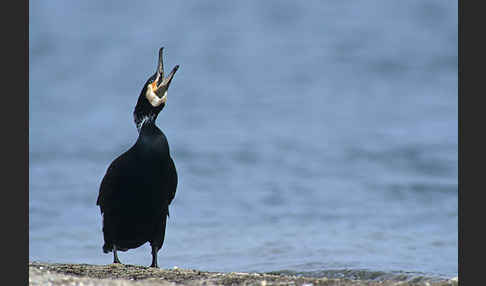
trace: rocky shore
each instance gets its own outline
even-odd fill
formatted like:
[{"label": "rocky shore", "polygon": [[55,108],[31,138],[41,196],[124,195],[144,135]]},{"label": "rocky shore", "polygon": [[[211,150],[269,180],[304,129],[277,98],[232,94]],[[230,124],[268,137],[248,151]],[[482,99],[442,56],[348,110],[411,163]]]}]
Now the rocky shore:
[{"label": "rocky shore", "polygon": [[289,275],[282,275],[267,273],[219,273],[177,268],[171,269],[157,269],[141,266],[112,264],[108,265],[66,264],[56,264],[36,262],[29,262],[29,285],[86,285],[133,286],[137,285],[141,286],[164,285],[176,286],[181,285],[257,285],[261,286],[280,285],[305,286],[331,285],[342,286],[399,286],[458,286],[457,278],[443,281],[416,281],[412,280],[400,281],[383,281],[319,278],[305,277]]}]

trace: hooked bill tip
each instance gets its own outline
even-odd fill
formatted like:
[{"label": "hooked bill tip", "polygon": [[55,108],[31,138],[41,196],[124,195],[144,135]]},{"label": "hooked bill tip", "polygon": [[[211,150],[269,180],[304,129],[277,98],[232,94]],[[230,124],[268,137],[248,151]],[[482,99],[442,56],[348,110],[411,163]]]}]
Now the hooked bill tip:
[{"label": "hooked bill tip", "polygon": [[163,48],[165,47],[161,47],[159,50],[158,64],[157,67],[157,77],[162,76],[163,76],[164,71],[163,64]]},{"label": "hooked bill tip", "polygon": [[161,58],[162,58],[163,54],[164,47],[161,47],[159,50],[159,62]]}]

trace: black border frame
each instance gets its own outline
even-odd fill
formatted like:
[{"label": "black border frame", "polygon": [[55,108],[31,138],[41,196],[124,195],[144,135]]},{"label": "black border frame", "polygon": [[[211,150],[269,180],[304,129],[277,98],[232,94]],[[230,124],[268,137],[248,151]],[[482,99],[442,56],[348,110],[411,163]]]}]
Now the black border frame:
[{"label": "black border frame", "polygon": [[1,144],[4,161],[2,173],[5,184],[2,190],[2,205],[1,209],[2,223],[1,232],[2,250],[4,266],[2,273],[6,274],[6,280],[1,283],[7,285],[28,285],[28,271],[29,229],[28,210],[29,202],[28,198],[29,174],[28,164],[29,156],[29,103],[28,99],[29,87],[28,83],[29,75],[29,36],[29,0],[4,3],[2,19],[3,34],[2,51],[3,58],[8,64],[2,78],[2,87],[8,90],[2,90],[2,107],[1,118],[3,123]]}]

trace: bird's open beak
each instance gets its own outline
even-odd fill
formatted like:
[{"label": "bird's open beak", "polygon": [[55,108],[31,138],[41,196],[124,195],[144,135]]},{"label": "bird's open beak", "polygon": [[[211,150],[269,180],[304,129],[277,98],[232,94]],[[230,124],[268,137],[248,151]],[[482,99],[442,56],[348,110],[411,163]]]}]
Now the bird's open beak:
[{"label": "bird's open beak", "polygon": [[159,98],[161,98],[165,95],[168,88],[175,74],[179,67],[179,65],[175,66],[170,73],[167,78],[164,78],[163,56],[163,47],[161,47],[159,51],[159,56],[157,69],[156,73],[156,77],[152,84],[152,89]]}]

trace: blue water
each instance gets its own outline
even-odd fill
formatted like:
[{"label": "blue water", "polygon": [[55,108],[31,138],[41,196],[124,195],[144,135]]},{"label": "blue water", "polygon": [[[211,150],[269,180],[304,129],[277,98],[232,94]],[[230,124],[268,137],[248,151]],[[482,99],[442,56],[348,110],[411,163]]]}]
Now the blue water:
[{"label": "blue water", "polygon": [[[178,191],[170,210],[165,243],[158,258],[161,268],[178,267],[217,271],[292,271],[296,272],[363,271],[446,277],[457,276],[458,246],[457,2],[444,0],[366,1],[30,1],[29,160],[29,259],[40,261],[103,264],[112,263],[112,254],[102,254],[101,218],[96,203],[99,185],[109,163],[133,144],[138,135],[131,115],[144,81],[155,71],[158,47],[165,46],[165,68],[182,65],[169,89],[167,105],[156,122],[166,134],[179,175]],[[119,254],[122,263],[150,265],[150,246]]]}]

